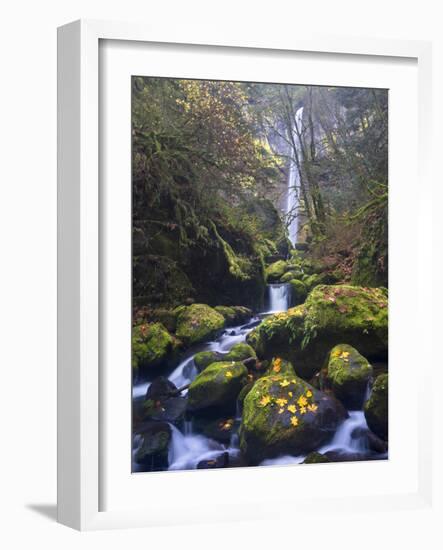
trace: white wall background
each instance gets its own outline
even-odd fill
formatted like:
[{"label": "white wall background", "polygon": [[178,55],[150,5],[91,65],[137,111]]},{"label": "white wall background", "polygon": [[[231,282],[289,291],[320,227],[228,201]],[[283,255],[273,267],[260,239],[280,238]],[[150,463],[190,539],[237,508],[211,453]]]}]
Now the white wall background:
[{"label": "white wall background", "polygon": [[[34,547],[57,548],[95,548],[100,544],[112,549],[124,546],[175,548],[221,548],[246,546],[250,548],[319,548],[319,534],[323,542],[329,539],[328,547],[346,549],[436,547],[443,541],[436,514],[443,512],[397,512],[388,517],[366,517],[356,514],[348,518],[315,518],[299,523],[295,509],[293,525],[267,524],[244,524],[165,529],[80,534],[54,523],[56,488],[56,112],[56,27],[77,18],[89,18],[162,22],[172,28],[184,25],[191,30],[200,26],[224,28],[227,33],[247,28],[261,35],[295,34],[300,26],[324,33],[434,40],[434,77],[436,159],[441,148],[442,111],[437,99],[443,100],[443,18],[438,8],[440,1],[334,0],[296,1],[225,0],[217,2],[190,0],[79,0],[49,1],[16,0],[3,5],[1,30],[0,143],[0,237],[1,241],[0,296],[0,426],[0,545],[4,548]],[[441,214],[434,200],[435,230],[435,246],[443,249]],[[438,282],[442,265],[436,261],[433,278]],[[441,445],[436,478],[441,487]],[[441,172],[435,171],[436,184],[441,184]],[[437,397],[434,404],[437,414],[442,413]],[[441,426],[435,421],[434,432],[441,435]],[[434,329],[442,322],[436,314]]]}]

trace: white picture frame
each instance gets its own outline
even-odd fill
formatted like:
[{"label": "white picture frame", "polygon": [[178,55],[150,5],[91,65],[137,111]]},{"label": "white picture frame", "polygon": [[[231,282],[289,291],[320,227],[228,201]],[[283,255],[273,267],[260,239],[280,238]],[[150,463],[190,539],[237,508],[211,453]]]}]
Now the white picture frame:
[{"label": "white picture frame", "polygon": [[[432,222],[426,211],[426,203],[433,194],[428,162],[431,116],[431,45],[423,42],[316,36],[297,33],[296,37],[276,40],[239,38],[226,40],[221,36],[186,36],[186,30],[173,36],[142,25],[99,21],[78,21],[60,28],[58,35],[58,121],[58,232],[58,278],[58,522],[80,530],[159,525],[183,522],[239,519],[259,519],[264,516],[267,501],[273,497],[265,492],[261,497],[253,493],[249,507],[234,506],[222,514],[219,507],[202,502],[179,514],[180,500],[173,511],[165,505],[134,507],[122,498],[121,506],[103,509],[101,484],[109,481],[103,471],[103,425],[106,408],[102,403],[109,397],[103,394],[100,343],[102,325],[100,304],[106,294],[101,287],[102,252],[100,214],[103,208],[100,190],[100,94],[100,41],[124,41],[128,44],[172,44],[176,47],[194,45],[210,57],[214,47],[228,49],[231,56],[246,52],[273,52],[284,57],[288,52],[302,52],[314,55],[348,56],[367,58],[387,58],[392,65],[407,59],[416,64],[418,88],[418,147],[417,151],[418,179],[422,196],[417,214],[420,231],[428,230]],[[430,507],[432,490],[431,461],[431,434],[424,419],[432,413],[424,406],[425,394],[421,387],[413,425],[417,427],[417,459],[413,465],[417,474],[411,489],[382,494],[332,496],[318,490],[305,506],[306,511],[311,506],[318,510],[326,504],[344,512],[357,505],[366,510]],[[245,471],[216,472],[218,485],[229,483],[229,475],[234,475],[237,484]],[[247,476],[281,477],[280,468],[257,470]],[[422,315],[430,306],[430,287],[416,305]],[[199,472],[198,492],[207,481],[215,482],[214,472]],[[420,252],[423,265],[430,259],[431,249],[425,246]],[[147,476],[143,482],[155,486],[164,481]],[[430,360],[424,370],[426,383],[431,384]],[[335,464],[337,475],[347,475],[343,469],[354,466]],[[190,472],[173,474],[176,483],[190,476]],[[414,282],[420,284],[425,273],[418,272]],[[287,495],[287,503],[297,506],[296,500]]]}]

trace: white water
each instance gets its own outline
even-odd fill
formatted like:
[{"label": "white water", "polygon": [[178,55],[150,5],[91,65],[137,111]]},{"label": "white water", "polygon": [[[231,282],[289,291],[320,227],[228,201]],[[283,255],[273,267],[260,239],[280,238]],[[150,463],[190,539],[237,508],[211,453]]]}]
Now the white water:
[{"label": "white water", "polygon": [[271,284],[267,286],[268,292],[268,309],[267,313],[272,313],[285,311],[289,308],[290,302],[290,285],[287,283],[282,283],[278,284]]},{"label": "white water", "polygon": [[[294,246],[297,242],[297,236],[299,225],[299,218],[298,214],[300,194],[300,174],[297,165],[294,150],[292,152],[289,169],[286,213],[290,220],[288,228],[289,239]],[[296,129],[292,128],[292,133],[299,160],[301,160],[301,147],[299,138]],[[297,111],[295,117],[295,125],[301,133],[302,125],[303,107],[300,107]]]},{"label": "white water", "polygon": [[363,411],[359,410],[360,411],[349,411],[349,416],[338,428],[333,438],[329,443],[318,450],[319,453],[325,453],[329,451],[339,451],[345,453],[362,453],[368,451],[367,438],[365,437],[357,437],[352,433],[357,429],[362,429],[362,434],[369,429],[368,428]]}]

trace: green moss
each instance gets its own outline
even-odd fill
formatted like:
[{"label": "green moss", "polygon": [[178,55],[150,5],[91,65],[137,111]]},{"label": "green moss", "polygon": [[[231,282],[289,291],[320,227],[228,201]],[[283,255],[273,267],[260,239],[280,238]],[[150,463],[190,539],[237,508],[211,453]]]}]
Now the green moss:
[{"label": "green moss", "polygon": [[224,327],[225,323],[224,317],[212,308],[204,304],[192,304],[178,313],[176,334],[178,338],[184,342],[188,346],[208,340]]},{"label": "green moss", "polygon": [[372,366],[369,363],[355,348],[345,344],[339,344],[332,349],[329,355],[327,370],[327,377],[334,393],[348,408],[355,409],[361,408],[369,381],[373,374]]},{"label": "green moss", "polygon": [[364,409],[366,420],[370,429],[378,436],[386,441],[388,438],[388,374],[381,374],[376,379],[373,386],[371,394],[368,400],[365,404]]},{"label": "green moss", "polygon": [[301,271],[295,271],[291,269],[292,270],[288,271],[282,276],[281,277],[279,282],[285,283],[289,282],[293,279],[297,279],[301,277],[302,273]]},{"label": "green moss", "polygon": [[[340,421],[344,418],[346,413],[337,401],[320,392],[298,377],[279,374],[259,378],[244,399],[242,421],[240,432],[240,448],[251,463],[259,463],[265,458],[270,458],[285,454],[300,454],[312,451],[329,439]],[[324,418],[329,418],[326,424]]]},{"label": "green moss", "polygon": [[268,283],[276,282],[279,281],[287,269],[287,262],[283,260],[278,260],[267,267],[265,271],[266,279]]},{"label": "green moss", "polygon": [[305,284],[302,281],[295,279],[290,280],[292,304],[297,305],[301,304],[305,301],[307,294],[307,289]]},{"label": "green moss", "polygon": [[242,361],[251,357],[256,357],[256,353],[254,349],[249,345],[245,343],[238,343],[233,346],[227,354],[223,356],[225,361]]},{"label": "green moss", "polygon": [[343,341],[358,349],[366,358],[386,359],[388,343],[388,327],[387,294],[386,289],[358,287],[347,285],[321,285],[314,288],[304,303],[285,312],[272,315],[266,319],[248,335],[247,341],[256,351],[260,358],[269,358],[278,355],[292,362],[297,374],[308,380],[323,367],[330,349]]},{"label": "green moss", "polygon": [[247,369],[242,363],[238,362],[225,361],[211,364],[198,375],[190,385],[188,393],[188,406],[191,411],[197,411],[207,409],[219,409],[228,412],[235,410],[236,399],[242,388],[247,382]]},{"label": "green moss", "polygon": [[149,368],[158,366],[165,361],[169,354],[173,352],[177,344],[175,340],[161,323],[145,323],[134,327],[132,335],[132,364],[134,369],[143,368]]},{"label": "green moss", "polygon": [[194,363],[198,371],[200,372],[208,366],[213,363],[222,360],[222,356],[216,352],[210,351],[204,351],[197,353],[194,357]]},{"label": "green moss", "polygon": [[325,463],[329,463],[330,461],[327,456],[324,455],[320,453],[314,451],[314,452],[309,453],[303,462],[303,464],[310,464]]},{"label": "green moss", "polygon": [[235,310],[233,307],[225,306],[216,306],[214,309],[224,317],[227,326],[231,326],[235,323],[237,315]]}]

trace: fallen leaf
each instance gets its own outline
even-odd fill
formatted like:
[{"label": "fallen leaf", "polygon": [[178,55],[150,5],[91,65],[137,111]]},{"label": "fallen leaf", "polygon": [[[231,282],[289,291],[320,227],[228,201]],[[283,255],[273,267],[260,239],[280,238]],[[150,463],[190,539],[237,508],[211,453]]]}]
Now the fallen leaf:
[{"label": "fallen leaf", "polygon": [[263,406],[264,406],[268,405],[271,401],[271,400],[270,396],[263,396],[259,403]]}]

